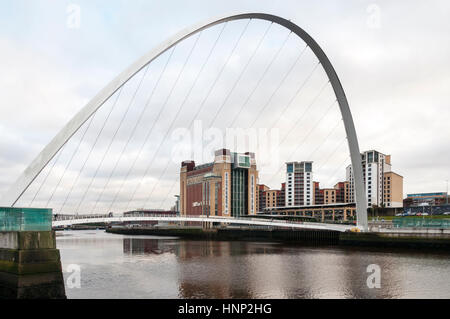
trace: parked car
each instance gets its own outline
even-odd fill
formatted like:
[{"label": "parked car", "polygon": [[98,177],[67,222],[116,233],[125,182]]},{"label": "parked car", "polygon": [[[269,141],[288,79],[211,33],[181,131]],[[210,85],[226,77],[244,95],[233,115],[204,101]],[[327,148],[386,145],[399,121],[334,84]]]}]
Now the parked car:
[{"label": "parked car", "polygon": [[430,214],[426,213],[422,213],[422,216],[428,216]]},{"label": "parked car", "polygon": [[450,212],[444,212],[443,215],[450,215]]}]

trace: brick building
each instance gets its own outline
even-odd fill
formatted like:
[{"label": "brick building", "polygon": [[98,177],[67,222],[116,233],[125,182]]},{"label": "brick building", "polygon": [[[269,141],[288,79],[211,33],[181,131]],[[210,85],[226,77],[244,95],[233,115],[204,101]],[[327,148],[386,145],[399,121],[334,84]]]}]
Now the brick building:
[{"label": "brick building", "polygon": [[196,166],[194,161],[189,160],[182,162],[180,172],[180,215],[196,215],[213,216],[236,217],[256,214],[259,200],[257,187],[258,173],[256,166],[256,162],[254,153],[239,153],[231,152],[227,149],[221,149],[216,151],[214,161],[206,164]]}]

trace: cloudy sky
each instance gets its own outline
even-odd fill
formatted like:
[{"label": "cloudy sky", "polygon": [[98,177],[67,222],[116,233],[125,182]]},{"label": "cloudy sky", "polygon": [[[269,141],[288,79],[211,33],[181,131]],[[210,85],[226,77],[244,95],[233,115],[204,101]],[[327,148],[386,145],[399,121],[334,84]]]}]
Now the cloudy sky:
[{"label": "cloudy sky", "polygon": [[[6,1],[0,3],[0,53],[1,57],[0,88],[0,194],[6,190],[47,143],[90,99],[121,71],[162,41],[185,27],[214,16],[251,11],[275,14],[294,21],[316,39],[331,60],[344,86],[354,119],[361,150],[375,149],[392,156],[393,170],[404,177],[404,193],[445,191],[450,174],[450,4],[446,1],[355,1],[264,1],[258,0],[192,1]],[[308,107],[327,79],[320,68],[311,77],[299,96],[289,105],[289,100],[314,68],[317,59],[307,50],[299,57],[305,45],[281,27],[258,21],[236,21],[224,27],[217,26],[189,39],[163,55],[132,79],[123,89],[114,110],[114,95],[97,113],[89,127],[89,120],[35,181],[25,195],[23,204],[27,206],[37,193],[36,205],[46,205],[51,198],[56,207],[76,207],[81,199],[107,207],[117,200],[124,207],[136,187],[139,206],[171,206],[180,159],[186,155],[176,147],[185,144],[187,134],[195,150],[195,127],[206,135],[214,135],[214,128],[225,134],[227,127],[249,127],[257,116],[254,127],[268,129],[258,135],[259,148],[254,149],[261,164],[260,182],[278,188],[283,174],[278,169],[287,160],[315,160],[315,178],[327,187],[344,178],[348,157],[343,130],[330,87],[326,86],[312,108]],[[83,164],[110,110],[111,116],[87,162]],[[131,109],[110,148],[109,142],[129,105]],[[226,68],[205,102],[208,91],[226,61]],[[213,53],[196,83],[197,74],[206,60],[210,49]],[[153,87],[157,87],[147,112],[145,105]],[[201,121],[190,124],[203,102],[205,107],[197,118]],[[145,138],[153,122],[157,123],[147,144]],[[192,153],[190,157],[203,162],[212,160]],[[235,52],[231,50],[242,32],[243,37]],[[129,173],[129,166],[137,157],[137,163]],[[159,110],[163,105],[166,110],[158,117]],[[38,186],[44,179],[47,183],[42,189]],[[216,38],[222,40],[212,49]],[[132,135],[134,123],[140,124]],[[143,111],[143,121],[136,122]],[[271,133],[277,142],[271,144]],[[96,171],[105,156],[103,166]],[[52,171],[48,169],[57,160]],[[176,115],[180,106],[185,107]]]}]

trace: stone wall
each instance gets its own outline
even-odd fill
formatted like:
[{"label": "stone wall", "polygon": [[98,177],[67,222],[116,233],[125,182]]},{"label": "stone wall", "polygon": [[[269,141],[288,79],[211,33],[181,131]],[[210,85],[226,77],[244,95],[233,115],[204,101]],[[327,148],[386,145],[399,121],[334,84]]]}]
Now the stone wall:
[{"label": "stone wall", "polygon": [[13,299],[31,299],[66,298],[59,251],[56,247],[54,231],[13,231],[11,232],[0,232],[0,298]]}]

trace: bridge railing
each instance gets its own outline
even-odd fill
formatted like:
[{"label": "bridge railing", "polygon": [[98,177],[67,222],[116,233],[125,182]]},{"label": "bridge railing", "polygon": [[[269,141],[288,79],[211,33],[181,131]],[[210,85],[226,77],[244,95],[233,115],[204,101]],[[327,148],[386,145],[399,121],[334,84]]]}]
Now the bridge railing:
[{"label": "bridge railing", "polygon": [[111,216],[107,214],[100,214],[80,215],[72,215],[60,214],[56,214],[52,216],[52,220],[54,221],[73,220],[83,219],[100,218],[107,218],[114,217],[116,216]]},{"label": "bridge railing", "polygon": [[248,217],[244,218],[240,217],[220,217],[216,216],[196,215],[187,215],[183,216],[172,214],[153,214],[149,215],[148,213],[134,213],[132,214],[123,215],[117,216],[112,216],[103,214],[81,215],[67,215],[61,214],[52,216],[54,221],[72,220],[87,219],[100,218],[123,217],[144,217],[167,218],[180,217],[203,218],[209,218],[217,220],[217,222],[226,222],[226,219],[233,218],[233,220],[252,221],[268,221],[277,223],[292,224],[315,224],[311,222],[298,221],[286,220],[270,218],[254,218]]},{"label": "bridge railing", "polygon": [[[180,222],[184,218],[207,218],[210,222],[212,221],[220,223],[230,223],[230,219],[232,219],[234,224],[240,224],[235,221],[242,221],[242,224],[246,224],[249,222],[255,222],[255,224],[271,222],[274,227],[285,224],[288,228],[291,225],[295,225],[316,226],[319,224],[325,224],[327,223],[322,223],[302,221],[285,220],[272,218],[232,217],[209,216],[203,215],[186,215],[182,216],[174,214],[157,214],[139,213],[130,214],[117,216],[112,216],[108,214],[78,215],[58,215],[53,217],[53,221],[70,221],[92,219],[103,219],[114,218],[118,222],[122,222],[122,219],[129,218],[147,218],[145,217],[154,218],[166,218],[175,219],[180,218]],[[200,219],[199,222],[203,222]]]}]

